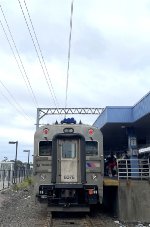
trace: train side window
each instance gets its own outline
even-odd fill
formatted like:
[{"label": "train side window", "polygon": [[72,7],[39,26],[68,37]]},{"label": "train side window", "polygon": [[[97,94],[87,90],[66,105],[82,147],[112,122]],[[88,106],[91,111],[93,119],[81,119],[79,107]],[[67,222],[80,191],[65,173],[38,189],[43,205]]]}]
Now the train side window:
[{"label": "train side window", "polygon": [[40,141],[39,144],[39,156],[51,156],[52,154],[52,141]]},{"label": "train side window", "polygon": [[66,143],[65,141],[62,145],[62,158],[68,158],[72,159],[76,158],[76,144],[71,142],[66,141]]},{"label": "train side window", "polygon": [[86,152],[86,156],[94,156],[98,155],[98,142],[96,141],[86,141],[86,147],[85,145],[86,149],[85,147]]}]

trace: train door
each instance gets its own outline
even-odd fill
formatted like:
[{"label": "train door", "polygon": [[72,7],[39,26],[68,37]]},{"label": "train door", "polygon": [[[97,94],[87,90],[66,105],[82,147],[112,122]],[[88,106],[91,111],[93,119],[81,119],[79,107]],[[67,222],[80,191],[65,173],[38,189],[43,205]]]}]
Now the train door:
[{"label": "train door", "polygon": [[59,139],[57,145],[58,143],[57,150],[58,163],[57,170],[57,182],[60,183],[77,183],[79,179],[78,178],[78,174],[79,164],[78,160],[79,152],[79,140],[77,139]]}]

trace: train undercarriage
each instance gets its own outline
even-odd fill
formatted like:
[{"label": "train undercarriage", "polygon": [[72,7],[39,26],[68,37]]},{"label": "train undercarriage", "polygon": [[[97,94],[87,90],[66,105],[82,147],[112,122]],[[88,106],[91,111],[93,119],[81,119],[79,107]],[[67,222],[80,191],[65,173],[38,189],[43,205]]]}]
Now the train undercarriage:
[{"label": "train undercarriage", "polygon": [[98,187],[95,185],[72,184],[52,184],[50,185],[40,185],[39,188],[39,193],[37,196],[39,202],[42,203],[46,203],[51,211],[64,211],[66,212],[67,210],[72,211],[76,211],[81,212],[79,211],[85,212],[90,211],[90,205],[98,204],[99,200],[98,191]]}]

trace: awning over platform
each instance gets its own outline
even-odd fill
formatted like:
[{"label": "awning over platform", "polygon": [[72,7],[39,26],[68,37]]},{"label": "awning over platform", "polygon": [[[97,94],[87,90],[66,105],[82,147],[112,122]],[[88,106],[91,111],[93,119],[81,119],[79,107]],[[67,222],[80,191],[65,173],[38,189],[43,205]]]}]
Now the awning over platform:
[{"label": "awning over platform", "polygon": [[127,150],[128,148],[128,138],[127,131],[130,127],[134,128],[135,133],[137,137],[138,148],[148,146],[150,145],[150,93],[149,93],[143,97],[138,103],[133,106],[117,106],[111,107],[113,106],[107,106],[97,119],[93,125],[97,127],[102,131],[104,140],[104,150],[107,151],[120,151]]}]

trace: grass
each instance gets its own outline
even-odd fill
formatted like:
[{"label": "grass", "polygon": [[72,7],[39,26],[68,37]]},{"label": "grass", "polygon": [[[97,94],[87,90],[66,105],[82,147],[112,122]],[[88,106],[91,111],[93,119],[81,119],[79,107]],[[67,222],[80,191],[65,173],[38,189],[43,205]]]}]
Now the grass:
[{"label": "grass", "polygon": [[17,191],[21,190],[28,189],[29,186],[33,184],[33,181],[31,177],[27,177],[29,178],[26,178],[23,182],[19,183],[13,185],[13,190]]}]

